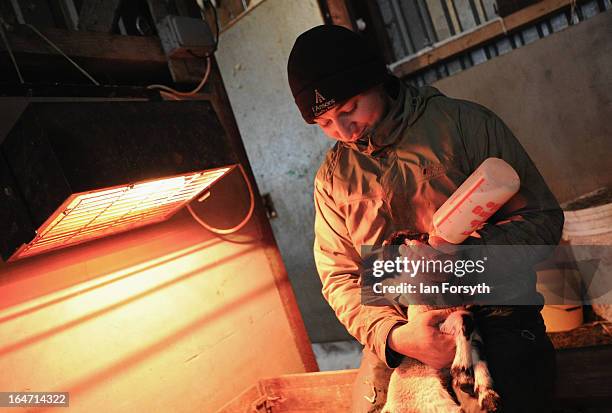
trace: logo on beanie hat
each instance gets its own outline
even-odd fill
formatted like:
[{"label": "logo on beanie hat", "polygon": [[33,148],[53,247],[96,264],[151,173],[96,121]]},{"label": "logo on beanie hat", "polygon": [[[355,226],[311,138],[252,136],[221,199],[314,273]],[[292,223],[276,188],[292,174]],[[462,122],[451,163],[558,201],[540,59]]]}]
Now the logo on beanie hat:
[{"label": "logo on beanie hat", "polygon": [[320,93],[317,89],[314,90],[315,96],[315,103],[318,104],[322,103],[326,100]]},{"label": "logo on beanie hat", "polygon": [[320,93],[318,89],[314,89],[315,103],[312,107],[313,116],[316,117],[330,109],[336,103],[335,99],[326,100],[324,96]]}]

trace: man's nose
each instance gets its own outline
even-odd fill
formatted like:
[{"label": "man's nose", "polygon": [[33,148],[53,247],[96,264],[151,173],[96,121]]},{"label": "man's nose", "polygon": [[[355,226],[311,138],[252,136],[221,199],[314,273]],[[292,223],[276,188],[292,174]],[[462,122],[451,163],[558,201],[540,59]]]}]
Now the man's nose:
[{"label": "man's nose", "polygon": [[342,140],[352,140],[353,136],[356,131],[355,125],[354,122],[353,122],[346,120],[339,120],[337,123],[337,129],[340,136]]}]

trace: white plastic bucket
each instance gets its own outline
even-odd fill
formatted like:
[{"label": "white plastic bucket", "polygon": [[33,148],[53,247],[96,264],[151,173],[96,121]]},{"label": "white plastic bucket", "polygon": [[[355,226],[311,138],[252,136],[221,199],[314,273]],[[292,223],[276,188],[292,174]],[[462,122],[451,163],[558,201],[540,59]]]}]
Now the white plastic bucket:
[{"label": "white plastic bucket", "polygon": [[[612,245],[612,188],[602,188],[584,195],[564,205],[565,222],[563,232],[563,239],[567,241],[572,245],[595,246],[601,245],[608,246]],[[592,307],[595,313],[608,321],[612,321],[612,293],[612,251],[606,250],[606,254],[602,257],[593,280],[586,291],[587,297],[593,300]],[[582,259],[580,249],[574,248],[576,260]],[[601,291],[608,291],[605,295],[601,295]]]}]

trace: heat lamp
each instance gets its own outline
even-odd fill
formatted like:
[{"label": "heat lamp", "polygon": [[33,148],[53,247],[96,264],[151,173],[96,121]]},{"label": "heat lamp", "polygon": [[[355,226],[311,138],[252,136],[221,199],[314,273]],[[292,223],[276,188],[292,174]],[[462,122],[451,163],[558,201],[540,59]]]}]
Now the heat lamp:
[{"label": "heat lamp", "polygon": [[0,249],[5,260],[14,261],[167,220],[189,202],[207,190],[238,164],[232,145],[208,101],[192,102],[99,102],[77,103],[30,103],[0,146]]}]

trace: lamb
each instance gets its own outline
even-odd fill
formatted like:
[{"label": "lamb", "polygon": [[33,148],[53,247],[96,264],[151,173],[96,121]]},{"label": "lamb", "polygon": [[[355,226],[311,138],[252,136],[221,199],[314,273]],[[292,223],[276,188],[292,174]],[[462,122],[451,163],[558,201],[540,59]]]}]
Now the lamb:
[{"label": "lamb", "polygon": [[[493,382],[483,355],[483,341],[475,325],[473,315],[468,306],[451,307],[453,311],[440,326],[441,331],[455,337],[456,353],[450,369],[437,370],[407,356],[391,375],[387,395],[387,400],[381,413],[462,413],[455,391],[462,391],[477,398],[480,408],[487,412],[495,412],[500,408],[501,402],[500,397],[493,388]],[[414,239],[426,241],[422,234],[400,232],[391,236],[385,244],[408,244]],[[413,319],[416,314],[441,307],[428,305],[408,305],[408,320]]]}]

